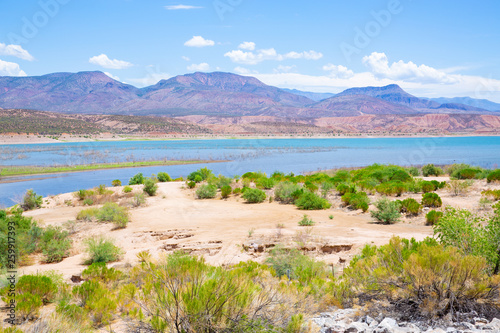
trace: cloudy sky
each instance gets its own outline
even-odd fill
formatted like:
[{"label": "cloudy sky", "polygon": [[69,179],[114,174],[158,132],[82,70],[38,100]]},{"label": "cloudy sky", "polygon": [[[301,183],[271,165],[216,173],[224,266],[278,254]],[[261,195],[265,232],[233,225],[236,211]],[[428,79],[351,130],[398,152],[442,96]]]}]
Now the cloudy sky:
[{"label": "cloudy sky", "polygon": [[153,84],[161,79],[197,71],[222,71],[254,76],[270,85],[319,92],[338,92],[350,87],[375,86],[397,83],[414,95],[430,97],[468,96],[500,101],[500,0],[486,0],[481,2],[448,0],[437,1],[423,0],[363,0],[349,1],[327,0],[303,1],[225,0],[188,0],[184,1],[154,0],[4,0],[0,2],[0,76],[42,75],[55,72],[102,71],[114,79],[141,87]]}]

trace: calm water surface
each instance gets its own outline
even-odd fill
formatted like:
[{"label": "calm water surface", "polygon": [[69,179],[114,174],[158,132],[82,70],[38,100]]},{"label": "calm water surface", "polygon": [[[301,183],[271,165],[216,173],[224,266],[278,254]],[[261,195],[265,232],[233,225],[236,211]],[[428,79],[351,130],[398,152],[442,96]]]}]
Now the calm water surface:
[{"label": "calm water surface", "polygon": [[[406,165],[466,163],[488,168],[496,168],[500,163],[500,137],[444,137],[442,138],[340,138],[318,139],[246,139],[112,142],[66,143],[14,145],[0,145],[0,166],[5,165],[69,165],[146,160],[176,160],[181,159],[230,160],[230,162],[213,163],[207,166],[216,173],[228,176],[240,175],[248,171],[262,171],[269,174],[276,170],[297,173],[330,168],[364,166],[376,163]],[[204,165],[188,165],[145,167],[69,173],[53,175],[18,177],[22,182],[0,184],[0,206],[9,206],[19,201],[26,189],[34,189],[36,193],[44,196],[89,188],[101,184],[110,185],[113,179],[120,179],[125,185],[131,176],[139,172],[148,175],[162,171],[167,172],[174,178],[186,175]]]}]

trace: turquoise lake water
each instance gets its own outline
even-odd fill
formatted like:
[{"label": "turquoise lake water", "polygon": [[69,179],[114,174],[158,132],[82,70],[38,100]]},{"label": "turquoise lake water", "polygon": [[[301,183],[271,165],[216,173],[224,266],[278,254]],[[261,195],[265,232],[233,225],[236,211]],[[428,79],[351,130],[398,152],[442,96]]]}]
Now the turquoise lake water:
[{"label": "turquoise lake water", "polygon": [[[229,160],[229,162],[214,163],[207,166],[216,173],[228,176],[240,175],[248,171],[262,171],[269,174],[275,171],[299,173],[331,168],[364,166],[376,163],[410,166],[430,163],[439,164],[466,163],[488,168],[497,168],[500,163],[500,137],[440,137],[438,138],[339,138],[317,139],[240,139],[206,140],[152,141],[140,141],[36,144],[22,145],[0,145],[0,165],[32,165],[68,165],[145,160],[176,160],[180,159]],[[192,165],[162,166],[65,173],[47,176],[34,176],[18,177],[22,182],[0,184],[0,206],[9,206],[17,202],[27,189],[34,189],[36,193],[44,196],[90,188],[100,184],[111,185],[112,179],[120,179],[125,185],[131,176],[139,172],[147,176],[160,171],[168,172],[173,178],[186,175],[204,165]]]}]

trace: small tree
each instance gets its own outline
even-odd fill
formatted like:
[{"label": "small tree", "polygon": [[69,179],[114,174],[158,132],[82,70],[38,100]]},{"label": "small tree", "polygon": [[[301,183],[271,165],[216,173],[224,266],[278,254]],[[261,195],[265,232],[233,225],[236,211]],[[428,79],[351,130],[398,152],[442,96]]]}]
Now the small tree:
[{"label": "small tree", "polygon": [[392,224],[397,222],[401,216],[400,211],[400,204],[396,201],[391,201],[387,198],[383,198],[378,200],[375,204],[377,211],[371,211],[371,216],[375,218],[380,222],[387,224]]},{"label": "small tree", "polygon": [[443,170],[441,168],[437,167],[433,164],[428,164],[423,167],[422,168],[422,173],[424,177],[433,176],[440,176],[442,173],[443,175]]},{"label": "small tree", "polygon": [[164,172],[158,172],[157,177],[158,181],[161,182],[170,182],[171,180],[171,178],[168,173]]},{"label": "small tree", "polygon": [[122,185],[121,180],[117,179],[116,179],[112,181],[112,186],[117,187],[117,186],[121,186]]},{"label": "small tree", "polygon": [[143,191],[149,195],[149,196],[153,196],[156,195],[156,192],[158,188],[157,181],[155,178],[146,178],[144,181],[144,186]]},{"label": "small tree", "polygon": [[139,173],[135,175],[129,180],[129,185],[139,185],[144,183],[144,177],[142,173]]},{"label": "small tree", "polygon": [[31,189],[24,194],[23,200],[20,206],[25,211],[37,208],[40,208],[42,204],[42,196],[39,196]]},{"label": "small tree", "polygon": [[226,185],[222,187],[221,188],[221,195],[224,199],[228,198],[231,193],[232,193],[232,189],[230,185]]}]

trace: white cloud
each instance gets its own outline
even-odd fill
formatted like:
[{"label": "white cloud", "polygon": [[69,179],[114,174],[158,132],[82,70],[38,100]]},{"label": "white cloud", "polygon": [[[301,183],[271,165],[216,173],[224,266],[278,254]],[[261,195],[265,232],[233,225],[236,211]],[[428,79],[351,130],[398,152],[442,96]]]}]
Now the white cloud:
[{"label": "white cloud", "polygon": [[19,68],[21,67],[16,63],[9,62],[3,61],[0,58],[0,76],[27,76],[25,72]]},{"label": "white cloud", "polygon": [[190,61],[190,58],[186,56],[182,56],[182,59],[186,61]]},{"label": "white cloud", "polygon": [[255,48],[256,44],[253,42],[243,42],[237,47],[240,49],[251,51],[255,50]]},{"label": "white cloud", "polygon": [[0,55],[3,55],[12,56],[25,60],[32,61],[35,59],[34,58],[30,53],[21,47],[23,46],[12,44],[8,45],[1,43],[0,44]]},{"label": "white cloud", "polygon": [[276,73],[288,73],[293,71],[297,68],[296,67],[295,65],[288,66],[280,65],[277,68],[273,69],[273,72]]},{"label": "white cloud", "polygon": [[102,67],[112,69],[122,69],[131,67],[133,64],[126,61],[125,61],[114,59],[113,60],[109,59],[107,55],[103,54],[100,54],[102,55],[91,57],[89,60],[90,63],[101,66]]},{"label": "white cloud", "polygon": [[108,72],[104,72],[104,74],[113,79],[117,81],[120,81],[120,78],[117,76],[115,76]]},{"label": "white cloud", "polygon": [[193,64],[187,67],[188,70],[191,71],[198,71],[205,72],[210,70],[210,67],[208,63],[202,63],[198,64]]},{"label": "white cloud", "polygon": [[140,87],[144,87],[156,84],[157,83],[161,80],[164,79],[168,79],[172,77],[170,74],[166,73],[150,73],[145,77],[141,78],[129,79],[127,80]]},{"label": "white cloud", "polygon": [[345,79],[354,76],[354,72],[346,67],[341,65],[328,64],[324,66],[323,65],[322,69],[330,72],[330,76],[332,77]]},{"label": "white cloud", "polygon": [[184,43],[185,46],[192,47],[201,47],[214,46],[215,44],[216,43],[212,40],[205,39],[201,36],[193,36],[192,38]]},{"label": "white cloud", "polygon": [[180,4],[178,5],[170,5],[164,6],[165,9],[170,10],[185,10],[196,9],[200,9],[204,7],[197,6],[185,5]]},{"label": "white cloud", "polygon": [[372,52],[369,56],[364,56],[361,61],[376,75],[380,77],[384,77],[397,80],[401,79],[405,80],[418,82],[439,83],[449,84],[457,82],[457,79],[450,75],[444,72],[428,66],[426,65],[417,65],[410,61],[406,63],[401,60],[397,62],[393,62],[390,66],[389,63],[388,58],[385,53]]},{"label": "white cloud", "polygon": [[254,65],[264,61],[269,60],[282,61],[286,59],[300,59],[317,60],[324,56],[320,53],[315,51],[295,52],[290,52],[283,55],[278,53],[273,47],[269,49],[261,49],[254,52],[247,52],[240,50],[233,50],[224,54],[224,56],[230,58],[231,61],[235,63],[250,65]]},{"label": "white cloud", "polygon": [[234,72],[238,74],[244,75],[248,75],[253,74],[251,75],[258,74],[258,71],[254,70],[251,70],[240,66],[238,66],[234,68]]}]

